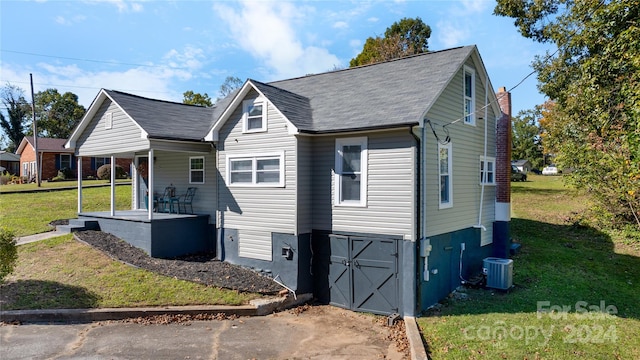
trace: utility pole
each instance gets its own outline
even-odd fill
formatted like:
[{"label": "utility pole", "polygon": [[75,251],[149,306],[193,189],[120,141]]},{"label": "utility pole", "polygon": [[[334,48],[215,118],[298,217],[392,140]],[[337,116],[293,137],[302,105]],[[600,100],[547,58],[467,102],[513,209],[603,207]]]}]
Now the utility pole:
[{"label": "utility pole", "polygon": [[35,105],[35,101],[33,83],[33,78],[30,72],[30,83],[31,87],[32,105],[33,126],[34,142],[35,159],[36,171],[36,175],[37,187],[41,187],[41,179],[40,162],[38,150],[38,140],[36,118]]}]

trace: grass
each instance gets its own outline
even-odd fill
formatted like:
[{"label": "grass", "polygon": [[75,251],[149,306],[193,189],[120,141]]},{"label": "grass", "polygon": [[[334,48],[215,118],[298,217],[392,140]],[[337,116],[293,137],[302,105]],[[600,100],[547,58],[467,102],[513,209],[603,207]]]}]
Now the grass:
[{"label": "grass", "polygon": [[[30,191],[44,189],[53,189],[62,188],[77,187],[77,180],[66,180],[64,181],[54,181],[56,182],[42,181],[39,189],[36,183],[22,184],[12,184],[0,185],[0,193],[23,191],[27,192]],[[108,185],[110,181],[104,180],[83,180],[83,187],[86,187],[102,185]],[[115,183],[130,183],[132,179],[117,179]]]},{"label": "grass", "polygon": [[[17,236],[22,236],[45,232],[53,229],[47,225],[53,220],[77,218],[77,190],[61,190],[57,191],[48,191],[0,194],[0,223],[14,230]],[[107,211],[110,207],[110,187],[92,187],[83,189],[83,211]],[[116,190],[116,210],[129,209],[131,205],[131,185],[117,185]],[[24,185],[7,185],[1,186],[25,186],[34,184],[26,184]]]},{"label": "grass", "polygon": [[[113,260],[101,252],[74,240],[70,234],[18,247],[18,263],[13,273],[6,278],[4,284],[0,285],[0,310],[27,309],[129,307],[195,305],[234,305],[243,304],[262,295],[227,290],[172,278],[128,266]],[[59,190],[21,193],[7,193],[0,195],[0,223],[13,229],[18,237],[52,230],[48,225],[52,220],[77,218],[77,190]],[[110,187],[92,187],[83,189],[83,211],[107,211],[110,207]],[[116,189],[116,209],[129,209],[131,202],[131,185],[118,185]],[[60,181],[52,184],[67,186]],[[23,187],[28,185],[6,185]]]},{"label": "grass", "polygon": [[640,276],[640,244],[590,228],[576,225],[575,220],[590,204],[588,196],[575,190],[564,187],[560,177],[531,176],[526,183],[512,183],[512,209],[511,236],[523,245],[521,252],[514,257],[514,289],[506,293],[498,291],[479,289],[467,289],[468,300],[447,301],[442,310],[417,319],[432,359],[508,359],[615,358],[627,359],[640,358],[640,309],[638,283]]},{"label": "grass", "polygon": [[8,277],[0,288],[0,306],[1,310],[28,309],[82,308],[115,307],[173,306],[202,304],[211,305],[241,305],[261,295],[237,292],[175,279],[126,265],[112,259],[101,252],[74,240],[70,234],[39,242],[19,246],[19,261],[14,273]]}]

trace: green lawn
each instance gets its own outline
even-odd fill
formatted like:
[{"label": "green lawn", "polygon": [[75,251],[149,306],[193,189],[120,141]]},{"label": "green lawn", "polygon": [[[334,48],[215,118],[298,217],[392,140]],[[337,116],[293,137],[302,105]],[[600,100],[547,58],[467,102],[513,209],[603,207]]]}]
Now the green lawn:
[{"label": "green lawn", "polygon": [[507,293],[491,290],[467,289],[468,300],[448,301],[441,311],[419,318],[418,322],[433,359],[525,359],[605,358],[636,359],[640,356],[640,244],[589,228],[577,225],[575,221],[589,204],[588,196],[563,186],[561,177],[531,176],[526,183],[512,183],[512,211],[511,234],[514,240],[522,244],[522,251],[514,257],[514,289]]},{"label": "green lawn", "polygon": [[[62,181],[58,181],[52,182],[46,181],[42,181],[39,188],[36,183],[22,184],[12,184],[0,185],[0,194],[8,192],[25,191],[30,191],[44,189],[68,188],[73,187],[77,187],[77,181],[73,180],[66,180]],[[104,180],[83,180],[83,187],[87,187],[103,185],[108,185],[110,181]],[[117,179],[115,183],[131,183],[131,179]]]},{"label": "green lawn", "polygon": [[241,305],[262,295],[238,292],[176,279],[133,267],[114,260],[105,254],[73,239],[71,234],[51,239],[19,246],[18,264],[13,274],[9,275],[0,287],[0,310],[31,309],[131,307],[197,305]]},{"label": "green lawn", "polygon": [[[183,305],[215,305],[219,304],[234,305],[243,304],[262,295],[211,287],[160,275],[115,261],[103,253],[73,239],[71,234],[46,240],[18,246],[18,265],[0,287],[0,310],[23,309],[68,308],[129,307]],[[52,220],[77,218],[77,190],[48,191],[0,194],[0,224],[13,229],[18,237],[52,230],[48,225]],[[110,187],[83,188],[83,211],[107,211],[110,207]],[[131,185],[117,185],[116,190],[116,209],[127,209],[131,208]]]},{"label": "green lawn", "polygon": [[[22,236],[45,232],[53,229],[47,225],[53,220],[77,218],[77,190],[66,190],[0,194],[0,223],[14,230],[17,236]],[[110,207],[110,187],[92,187],[83,189],[83,211],[108,211]],[[131,209],[131,185],[117,185],[116,190],[116,210]],[[5,185],[1,187],[16,186],[29,186],[35,184],[27,184],[23,185]]]}]

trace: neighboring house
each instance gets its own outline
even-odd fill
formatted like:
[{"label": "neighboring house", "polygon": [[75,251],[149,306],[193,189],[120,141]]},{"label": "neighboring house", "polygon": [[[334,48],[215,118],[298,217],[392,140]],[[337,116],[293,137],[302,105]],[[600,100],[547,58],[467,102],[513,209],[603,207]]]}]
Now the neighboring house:
[{"label": "neighboring house", "polygon": [[[79,216],[86,219],[97,218],[103,231],[111,232],[148,252],[152,256],[167,257],[195,251],[215,250],[219,259],[265,272],[297,293],[313,292],[317,298],[346,308],[384,314],[416,315],[443,298],[466,278],[481,272],[483,257],[508,255],[510,183],[510,94],[502,89],[496,98],[476,46],[466,46],[360,67],[268,83],[248,79],[241,88],[209,109],[157,100],[102,89],[66,144],[78,156],[135,156],[134,180],[131,210],[94,213],[83,213],[79,204]],[[198,187],[193,215],[154,213],[143,201],[150,194],[158,192],[172,184],[181,192],[188,187]]]},{"label": "neighboring house", "polygon": [[0,151],[0,172],[7,172],[13,175],[18,175],[20,170],[20,156],[16,154],[10,152],[4,151]]},{"label": "neighboring house", "polygon": [[[73,149],[66,149],[65,146],[67,139],[45,138],[38,137],[37,142],[42,180],[49,180],[57,176],[59,171],[65,169],[70,169],[73,176],[77,176],[78,163],[75,155]],[[26,135],[20,143],[15,153],[19,156],[20,170],[20,176],[30,180],[34,179],[37,173],[34,138]],[[84,177],[95,176],[99,167],[110,162],[109,158],[99,157],[82,159],[82,168]],[[116,163],[124,168],[127,173],[131,172],[129,168],[131,163],[131,159],[117,159]]]},{"label": "neighboring house", "polygon": [[515,166],[522,172],[526,174],[532,170],[532,165],[528,160],[520,159],[522,160],[517,160],[511,161],[511,164]]}]

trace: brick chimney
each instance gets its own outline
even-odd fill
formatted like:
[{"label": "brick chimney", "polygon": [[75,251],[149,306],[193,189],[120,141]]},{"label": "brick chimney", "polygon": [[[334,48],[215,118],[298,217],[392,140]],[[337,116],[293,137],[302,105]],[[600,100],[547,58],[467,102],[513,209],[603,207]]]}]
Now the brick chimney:
[{"label": "brick chimney", "polygon": [[511,103],[511,94],[506,91],[505,87],[501,87],[496,95],[502,113],[497,122],[496,129],[496,195],[494,233],[493,255],[496,257],[507,258],[509,254],[509,249],[511,244],[510,231],[510,216],[511,206],[510,202],[511,184],[511,158],[512,140],[511,117],[512,108]]}]

